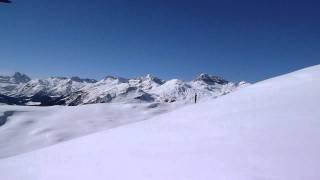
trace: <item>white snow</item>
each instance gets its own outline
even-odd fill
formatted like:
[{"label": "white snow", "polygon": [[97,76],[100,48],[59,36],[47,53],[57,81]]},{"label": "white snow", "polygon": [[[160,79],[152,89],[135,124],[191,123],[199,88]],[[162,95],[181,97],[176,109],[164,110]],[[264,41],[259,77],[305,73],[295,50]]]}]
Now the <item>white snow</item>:
[{"label": "white snow", "polygon": [[13,115],[8,117],[7,122],[2,126],[0,126],[0,159],[6,157],[30,151],[36,149],[41,148],[77,137],[126,124],[148,119],[158,114],[163,113],[182,105],[183,104],[157,104],[153,103],[149,104],[138,104],[113,103],[109,104],[97,104],[73,107],[63,106],[42,107],[12,106],[4,105],[0,106],[0,117],[6,112],[14,111]]},{"label": "white snow", "polygon": [[31,102],[27,102],[26,105],[29,106],[37,106],[42,104],[40,102],[36,102],[30,101]]},{"label": "white snow", "polygon": [[44,79],[45,80],[38,79],[34,79],[24,84],[19,84],[16,89],[8,94],[11,95],[16,95],[31,96],[36,94],[40,92],[45,92],[49,94],[57,96],[59,95],[61,96],[66,95],[72,92],[77,91],[82,88],[86,86],[93,84],[91,83],[74,81],[68,78],[50,77],[52,78]]},{"label": "white snow", "polygon": [[128,179],[137,180],[257,180],[320,180],[320,174],[320,107],[320,66],[314,66],[302,70],[261,82],[214,100],[210,100],[194,105],[190,105],[169,113],[160,115],[148,120],[128,125],[80,138],[36,151],[0,160],[0,180],[44,180],[69,179],[85,180],[89,179],[102,180],[108,179],[117,180],[124,180]]}]

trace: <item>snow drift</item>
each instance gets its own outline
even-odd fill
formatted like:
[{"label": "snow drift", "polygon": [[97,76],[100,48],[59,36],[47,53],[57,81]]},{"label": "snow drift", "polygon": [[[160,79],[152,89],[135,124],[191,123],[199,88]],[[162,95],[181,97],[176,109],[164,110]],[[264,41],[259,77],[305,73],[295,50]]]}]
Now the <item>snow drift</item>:
[{"label": "snow drift", "polygon": [[147,180],[205,180],[228,180],[232,179],[239,180],[320,180],[320,140],[320,110],[319,106],[320,94],[320,66],[314,66],[302,70],[261,82],[214,100],[210,100],[194,105],[190,105],[172,112],[158,116],[152,119],[110,130],[56,145],[51,147],[10,158],[0,160],[0,180],[20,180],[93,179],[97,180],[102,179],[122,180],[126,179]]}]

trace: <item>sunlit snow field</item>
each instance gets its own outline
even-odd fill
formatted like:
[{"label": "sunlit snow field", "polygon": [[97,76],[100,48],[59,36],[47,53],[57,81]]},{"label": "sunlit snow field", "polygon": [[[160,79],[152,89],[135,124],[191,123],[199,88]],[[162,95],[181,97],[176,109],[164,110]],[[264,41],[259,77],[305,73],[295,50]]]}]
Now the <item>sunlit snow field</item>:
[{"label": "sunlit snow field", "polygon": [[18,106],[0,105],[0,117],[3,117],[5,112],[7,112],[7,117],[0,127],[0,158],[6,157],[54,144],[87,134],[116,127],[130,123],[141,121],[176,108],[183,104],[173,104],[141,103],[130,104],[122,103],[111,103],[109,104],[97,104],[78,106],[56,106],[48,107],[26,106]]}]

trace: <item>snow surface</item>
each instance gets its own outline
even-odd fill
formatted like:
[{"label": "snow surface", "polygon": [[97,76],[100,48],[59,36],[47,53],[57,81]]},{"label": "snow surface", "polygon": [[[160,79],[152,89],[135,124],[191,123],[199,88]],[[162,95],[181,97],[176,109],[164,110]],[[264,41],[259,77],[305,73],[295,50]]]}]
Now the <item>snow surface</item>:
[{"label": "snow surface", "polygon": [[144,104],[134,104],[113,103],[109,104],[98,104],[72,107],[62,106],[43,107],[13,106],[4,105],[0,107],[0,117],[6,112],[14,112],[1,127],[1,121],[0,124],[0,159],[6,157],[30,151],[36,149],[41,148],[87,134],[120,126],[126,124],[148,119],[154,116],[182,106],[184,104],[158,104],[154,103]]},{"label": "snow surface", "polygon": [[190,105],[168,113],[157,116],[149,120],[136,123],[87,136],[36,151],[0,160],[0,180],[25,180],[88,179],[103,180],[107,179],[118,180],[130,179],[137,180],[230,180],[320,180],[320,174],[320,110],[319,106],[320,94],[320,66],[315,66],[261,82],[214,100],[210,100],[194,105]]}]

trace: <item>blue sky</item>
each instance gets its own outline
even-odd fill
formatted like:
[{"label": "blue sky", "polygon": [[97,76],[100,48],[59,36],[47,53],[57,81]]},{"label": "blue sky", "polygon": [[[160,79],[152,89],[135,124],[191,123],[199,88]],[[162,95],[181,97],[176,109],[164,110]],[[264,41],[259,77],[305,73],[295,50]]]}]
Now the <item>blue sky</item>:
[{"label": "blue sky", "polygon": [[234,81],[246,80],[252,82],[261,80],[298,69],[320,63],[320,1],[296,0],[219,0],[160,0],[79,0],[75,1],[61,0],[33,0],[23,1],[13,0],[12,5],[0,4],[0,72],[4,73],[18,71],[26,73],[33,77],[66,76],[71,76],[75,75],[99,79],[107,75],[114,75],[126,77],[135,77],[150,73],[166,79],[171,78],[191,79],[201,72],[219,75]]}]

